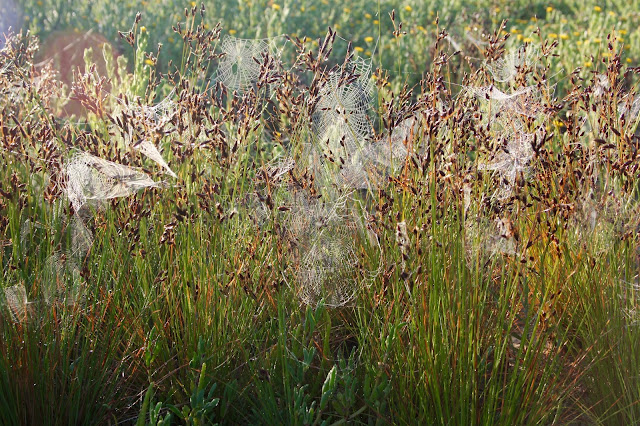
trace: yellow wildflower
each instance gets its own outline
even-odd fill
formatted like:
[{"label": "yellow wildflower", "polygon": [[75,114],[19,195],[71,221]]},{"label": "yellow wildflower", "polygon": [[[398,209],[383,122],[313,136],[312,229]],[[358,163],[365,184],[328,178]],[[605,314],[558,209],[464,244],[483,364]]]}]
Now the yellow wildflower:
[{"label": "yellow wildflower", "polygon": [[196,6],[196,2],[195,1],[191,1],[191,3],[190,1],[191,7],[195,7]]},{"label": "yellow wildflower", "polygon": [[154,65],[154,61],[153,61],[150,59],[145,59],[144,63],[147,65],[152,66]]},{"label": "yellow wildflower", "polygon": [[559,35],[560,39],[564,40],[568,40],[569,39],[569,35],[565,33],[563,33]]},{"label": "yellow wildflower", "polygon": [[533,39],[529,37],[525,37],[523,40],[524,43],[529,43],[533,42]]},{"label": "yellow wildflower", "polygon": [[238,32],[234,29],[230,29],[229,32],[229,34],[233,35],[237,33]]},{"label": "yellow wildflower", "polygon": [[361,46],[357,46],[353,49],[356,51],[360,53],[364,52],[364,48],[360,47]]},{"label": "yellow wildflower", "polygon": [[584,67],[591,67],[593,65],[591,61],[584,62]]},{"label": "yellow wildflower", "polygon": [[552,39],[556,39],[558,38],[558,34],[554,33],[550,33],[549,35],[548,33],[548,38]]},{"label": "yellow wildflower", "polygon": [[633,62],[632,61],[631,58],[626,58],[626,62],[629,63]]},{"label": "yellow wildflower", "polygon": [[369,13],[365,13],[365,15],[364,15],[366,19],[371,19],[372,17],[373,16]]},{"label": "yellow wildflower", "polygon": [[281,6],[279,4],[275,3],[273,3],[271,7],[272,7],[273,10],[277,10],[276,11],[281,9]]},{"label": "yellow wildflower", "polygon": [[602,10],[603,9],[599,6],[595,6],[594,9],[595,12],[601,12]]},{"label": "yellow wildflower", "polygon": [[374,25],[378,25],[379,24],[379,20],[374,20],[373,23]]},{"label": "yellow wildflower", "polygon": [[413,9],[412,8],[410,5],[406,5],[404,9],[408,12],[412,12]]},{"label": "yellow wildflower", "polygon": [[301,6],[300,9],[301,12],[305,12],[305,7],[303,6]]},{"label": "yellow wildflower", "polygon": [[347,14],[351,13],[351,9],[346,7],[344,9],[343,7],[343,11],[346,15]]},{"label": "yellow wildflower", "polygon": [[553,7],[552,6],[548,6],[546,9],[546,12],[549,13],[553,11]]},{"label": "yellow wildflower", "polygon": [[373,42],[374,38],[370,36],[368,36],[364,38],[364,41],[368,43],[369,43]]},{"label": "yellow wildflower", "polygon": [[373,53],[369,50],[368,49],[365,53],[366,56],[371,56],[372,54]]}]

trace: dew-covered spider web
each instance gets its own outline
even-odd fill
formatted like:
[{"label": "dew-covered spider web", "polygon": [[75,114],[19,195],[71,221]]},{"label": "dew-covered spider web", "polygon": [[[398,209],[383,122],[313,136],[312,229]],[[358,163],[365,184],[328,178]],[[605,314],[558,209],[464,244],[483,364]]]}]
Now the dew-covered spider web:
[{"label": "dew-covered spider web", "polygon": [[155,162],[164,169],[167,174],[174,178],[177,178],[177,176],[169,166],[158,149],[154,143],[149,140],[145,139],[135,143],[131,144],[132,147],[140,152]]},{"label": "dew-covered spider web", "polygon": [[492,122],[500,115],[505,116],[505,118],[515,118],[522,117],[537,118],[545,111],[542,103],[540,90],[535,86],[529,86],[521,88],[510,93],[503,92],[491,84],[490,86],[467,86],[466,89],[472,94],[479,99],[484,107],[484,112]]},{"label": "dew-covered spider web", "polygon": [[42,295],[46,304],[59,303],[69,305],[77,303],[82,296],[85,284],[80,274],[80,270],[77,263],[70,257],[65,254],[55,253],[46,260],[40,279]]},{"label": "dew-covered spider web", "polygon": [[503,57],[487,64],[487,68],[492,75],[495,81],[505,83],[513,81],[517,76],[519,71],[527,67],[531,66],[538,53],[537,48],[532,45],[524,45],[510,52]]},{"label": "dew-covered spider web", "polygon": [[508,136],[505,146],[501,147],[488,160],[479,162],[478,169],[492,171],[498,174],[504,186],[495,192],[495,196],[499,199],[504,199],[511,195],[518,174],[525,175],[529,170],[534,156],[534,152],[532,144],[535,138],[534,134],[522,132],[517,132]]},{"label": "dew-covered spider web", "polygon": [[[175,178],[177,177],[161,154],[157,147],[152,141],[157,135],[164,135],[167,131],[167,127],[172,121],[178,112],[178,106],[172,98],[175,92],[175,87],[163,100],[154,105],[145,105],[141,103],[131,102],[117,98],[120,105],[120,111],[123,117],[123,121],[129,125],[123,136],[126,144],[144,155],[156,163],[165,170],[166,173]],[[120,126],[113,126],[117,129],[123,128]]]},{"label": "dew-covered spider web", "polygon": [[81,218],[76,213],[73,217],[70,224],[71,232],[71,246],[69,251],[72,256],[80,261],[85,257],[90,250],[93,243],[93,235]]},{"label": "dew-covered spider web", "polygon": [[223,52],[223,56],[220,60],[216,74],[216,80],[222,83],[228,88],[242,93],[251,88],[258,80],[265,55],[269,53],[270,47],[268,39],[241,39],[230,36],[225,36],[222,41],[221,46]]},{"label": "dew-covered spider web", "polygon": [[616,240],[621,238],[627,232],[636,230],[640,224],[639,204],[635,196],[625,194],[618,188],[613,187],[606,189],[597,185],[591,185],[584,191],[584,195],[578,198],[572,217],[575,245],[588,247],[591,252],[595,254],[603,253],[609,250]]},{"label": "dew-covered spider web", "polygon": [[154,181],[145,173],[136,169],[100,158],[84,152],[80,152],[72,156],[66,163],[64,168],[66,183],[66,193],[77,213],[89,201],[100,201],[129,195],[138,190],[149,187],[157,187],[161,184]]},{"label": "dew-covered spider web", "polygon": [[[371,78],[371,62],[361,59],[357,59],[347,64],[348,68],[346,72],[331,72],[319,93],[319,98],[313,119],[313,129],[316,140],[320,143],[327,142],[327,147],[322,147],[329,154],[338,155],[343,152],[349,154],[354,152],[363,145],[366,138],[370,136],[372,127],[367,113],[370,107],[373,88]],[[340,142],[341,138],[345,138],[344,147]]]},{"label": "dew-covered spider web", "polygon": [[4,288],[4,301],[12,319],[15,322],[20,322],[26,319],[27,315],[27,310],[29,302],[27,298],[26,290],[24,284],[18,284],[13,286]]},{"label": "dew-covered spider web", "polygon": [[312,134],[309,142],[304,145],[302,156],[298,160],[298,165],[306,168],[312,172],[316,179],[326,183],[337,183],[339,178],[339,167],[352,163],[371,139],[372,128],[367,112],[370,108],[373,86],[370,78],[371,62],[358,59],[345,64],[341,69],[330,72],[320,89],[312,118]]},{"label": "dew-covered spider web", "polygon": [[630,125],[635,125],[637,120],[640,113],[640,96],[630,94],[624,97],[626,98],[618,104],[618,110],[619,118],[622,119],[624,118],[626,122],[632,124]]},{"label": "dew-covered spider web", "polygon": [[465,227],[464,240],[466,259],[470,267],[477,262],[483,264],[494,256],[501,255],[516,255],[517,243],[514,236],[513,225],[509,219],[497,217],[492,221],[488,218],[478,215],[465,220]]},{"label": "dew-covered spider web", "polygon": [[355,153],[343,167],[340,173],[340,178],[345,187],[360,189],[369,189],[381,187],[390,175],[396,172],[403,166],[408,153],[407,144],[410,144],[418,129],[418,120],[414,117],[409,117],[393,128],[391,132],[380,140],[368,143]]},{"label": "dew-covered spider web", "polygon": [[309,305],[316,305],[322,299],[327,306],[334,307],[344,306],[350,303],[362,285],[367,285],[368,281],[379,271],[365,271],[360,254],[366,248],[379,254],[379,247],[375,238],[364,226],[359,212],[346,206],[346,199],[327,203],[306,196],[298,197],[291,209],[287,214],[285,222],[285,238],[290,244],[294,260],[291,267],[296,281],[291,285],[302,302]]}]

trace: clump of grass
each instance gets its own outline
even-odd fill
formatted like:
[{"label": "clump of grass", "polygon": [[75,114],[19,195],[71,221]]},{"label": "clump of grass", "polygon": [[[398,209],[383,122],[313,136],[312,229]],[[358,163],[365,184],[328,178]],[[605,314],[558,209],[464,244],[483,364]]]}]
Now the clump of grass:
[{"label": "clump of grass", "polygon": [[[430,52],[434,58],[416,85],[389,84],[390,74],[357,56],[352,45],[334,49],[338,35],[331,28],[315,48],[294,36],[286,40],[295,58],[266,49],[263,41],[220,40],[221,28],[207,29],[205,9],[192,6],[174,30],[184,43],[180,62],[159,70],[160,51],[148,52],[149,29],[140,27],[140,16],[122,37],[134,52],[132,72],[114,64],[108,47],[104,51],[110,82],[97,74],[88,53],[86,67],[77,74],[72,96],[87,108],[86,121],[56,120],[54,96],[65,98],[53,75],[33,64],[38,41],[26,34],[10,36],[0,54],[0,155],[7,166],[0,171],[0,258],[3,268],[0,355],[0,414],[6,423],[152,421],[255,423],[388,422],[455,423],[635,422],[638,399],[636,334],[637,324],[637,120],[634,115],[634,77],[613,50],[602,73],[587,80],[577,69],[558,92],[547,60],[559,43],[520,47],[526,59],[503,55],[508,41],[502,23],[476,47],[483,58],[475,63],[448,55],[447,31],[438,31]],[[450,85],[451,67],[467,71],[465,79]],[[402,40],[403,28],[392,12],[393,38]]]}]

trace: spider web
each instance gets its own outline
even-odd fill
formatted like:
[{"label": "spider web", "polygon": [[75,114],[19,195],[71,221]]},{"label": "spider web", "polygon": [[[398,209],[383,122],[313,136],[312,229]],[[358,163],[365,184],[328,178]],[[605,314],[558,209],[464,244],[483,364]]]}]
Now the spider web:
[{"label": "spider web", "polygon": [[148,187],[157,187],[161,185],[154,181],[146,174],[133,168],[102,159],[87,153],[83,152],[73,155],[65,165],[64,169],[66,180],[66,189],[67,195],[77,213],[89,201],[99,201],[114,198],[127,196],[138,190]]},{"label": "spider web", "polygon": [[363,280],[358,278],[358,270],[362,270],[363,266],[358,254],[360,250],[374,239],[364,228],[358,213],[346,207],[344,198],[334,203],[324,203],[308,197],[299,197],[286,219],[285,237],[291,245],[294,258],[292,267],[295,278],[294,291],[304,304],[316,306],[322,299],[326,306],[333,307],[345,306],[352,301],[360,287],[375,276],[379,271],[368,272]]},{"label": "spider web", "polygon": [[530,164],[534,156],[534,151],[532,145],[535,135],[530,133],[518,132],[508,138],[506,146],[502,148],[488,161],[478,163],[478,169],[493,171],[499,174],[503,183],[503,188],[498,190],[495,195],[500,199],[506,199],[512,192],[518,173],[526,174],[530,168]]},{"label": "spider web", "polygon": [[177,178],[177,176],[171,169],[156,146],[152,142],[148,140],[144,139],[138,143],[132,145],[133,148],[139,151],[150,159],[157,163],[160,167],[164,168],[167,174],[174,178]]},{"label": "spider web", "polygon": [[531,65],[537,53],[537,49],[531,45],[524,45],[514,51],[512,51],[503,57],[491,63],[487,63],[487,68],[492,75],[495,81],[506,83],[514,80],[520,70],[523,68]]},{"label": "spider web", "polygon": [[[316,177],[321,179],[327,183],[334,183],[339,177],[339,172],[335,167],[330,167],[330,163],[345,165],[353,161],[353,157],[361,153],[371,135],[371,126],[367,113],[370,106],[373,87],[370,79],[371,63],[360,58],[348,64],[347,73],[336,71],[329,74],[326,81],[319,91],[318,100],[312,118],[312,135],[311,142],[305,145],[301,163],[312,171]],[[344,77],[350,74],[350,78]]]},{"label": "spider web", "polygon": [[414,135],[417,130],[417,120],[413,117],[409,117],[396,126],[389,135],[380,141],[369,143],[353,155],[350,162],[343,167],[340,175],[344,186],[357,189],[379,188],[387,180],[388,176],[396,172],[403,164],[408,154],[408,150],[405,145]]},{"label": "spider web", "polygon": [[638,204],[634,197],[624,194],[621,190],[613,188],[608,190],[590,187],[584,196],[577,200],[577,208],[574,212],[572,219],[574,231],[575,244],[585,246],[594,254],[602,254],[609,250],[613,245],[624,233],[636,230],[639,224]]},{"label": "spider web", "polygon": [[28,301],[25,286],[22,284],[18,284],[10,287],[4,288],[4,296],[6,305],[13,321],[16,322],[20,322],[26,319],[27,313]]},{"label": "spider web", "polygon": [[476,97],[483,103],[486,115],[488,116],[491,124],[500,118],[508,121],[515,120],[522,117],[537,118],[545,111],[541,101],[541,93],[536,86],[529,86],[518,89],[509,94],[503,92],[492,85],[489,86],[466,86],[467,90]]},{"label": "spider web", "polygon": [[[166,173],[174,178],[178,177],[171,169],[156,146],[151,140],[156,134],[163,134],[166,126],[171,123],[178,110],[178,105],[174,102],[172,98],[175,92],[175,87],[164,99],[157,104],[152,106],[126,102],[120,99],[116,98],[122,106],[122,112],[127,116],[128,120],[132,123],[133,127],[126,131],[124,137],[125,143],[141,153],[156,163],[166,171]],[[134,129],[138,129],[144,136],[141,140],[134,142]]]},{"label": "spider web", "polygon": [[266,39],[241,39],[230,36],[225,36],[221,43],[221,47],[224,54],[220,61],[216,74],[216,80],[221,82],[227,87],[241,93],[246,91],[256,83],[260,75],[261,65],[263,61],[262,55],[269,52],[269,45]]},{"label": "spider web", "polygon": [[505,218],[496,218],[492,221],[485,217],[479,216],[466,220],[465,224],[464,243],[467,262],[470,268],[478,259],[481,265],[493,257],[500,255],[515,255],[517,244],[513,234],[511,222]]},{"label": "spider web", "polygon": [[56,303],[62,303],[68,305],[76,304],[82,296],[84,281],[81,276],[79,267],[70,257],[55,253],[46,260],[41,276],[41,289],[45,303],[49,304]]},{"label": "spider web", "polygon": [[619,119],[625,119],[627,123],[634,125],[640,113],[640,96],[634,96],[630,94],[624,97],[626,98],[621,102],[619,103],[618,107]]},{"label": "spider web", "polygon": [[74,215],[71,224],[71,246],[70,253],[72,256],[80,261],[87,255],[93,243],[93,235],[84,222],[78,215]]}]

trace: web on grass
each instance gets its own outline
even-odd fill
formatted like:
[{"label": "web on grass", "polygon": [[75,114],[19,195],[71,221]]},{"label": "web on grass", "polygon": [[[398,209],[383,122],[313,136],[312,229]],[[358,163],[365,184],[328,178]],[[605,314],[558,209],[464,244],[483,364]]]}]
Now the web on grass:
[{"label": "web on grass", "polygon": [[70,224],[71,232],[71,246],[69,251],[71,256],[81,262],[90,250],[93,243],[93,235],[82,219],[77,214],[73,216]]},{"label": "web on grass", "polygon": [[268,40],[260,39],[241,39],[230,36],[225,36],[222,41],[221,46],[223,52],[223,56],[220,60],[216,75],[216,81],[222,82],[226,87],[241,93],[247,91],[258,81],[263,60],[263,55],[269,53],[269,45]]},{"label": "web on grass", "polygon": [[167,174],[174,178],[177,178],[177,176],[172,170],[164,159],[162,155],[159,151],[155,144],[149,140],[144,139],[136,143],[131,144],[132,147],[140,152],[152,160],[157,164],[164,169]]},{"label": "web on grass", "polygon": [[640,224],[639,219],[638,203],[635,196],[626,194],[616,188],[607,189],[590,187],[584,196],[578,198],[572,219],[574,231],[575,244],[588,248],[594,254],[601,254],[610,250],[616,240],[627,232],[634,232]]},{"label": "web on grass", "polygon": [[390,133],[381,140],[368,143],[358,152],[354,154],[341,170],[340,177],[344,186],[356,189],[373,189],[378,188],[384,184],[390,175],[398,171],[403,165],[409,151],[406,145],[411,143],[418,129],[418,121],[413,117],[409,117],[396,126]]},{"label": "web on grass", "polygon": [[11,317],[14,322],[21,322],[26,319],[28,312],[28,306],[30,303],[28,300],[25,287],[23,284],[18,284],[13,286],[4,288],[3,290],[4,296],[4,301]]},{"label": "web on grass", "polygon": [[534,140],[534,134],[521,132],[518,132],[508,137],[506,146],[502,147],[487,161],[483,161],[478,164],[478,169],[492,171],[498,174],[503,184],[503,188],[497,191],[495,195],[500,199],[504,199],[511,195],[518,174],[526,174],[530,168],[530,164],[534,157],[534,152],[532,144]]},{"label": "web on grass", "polygon": [[46,260],[41,276],[41,289],[44,300],[47,304],[59,303],[68,305],[72,305],[80,301],[84,290],[85,284],[80,274],[80,270],[78,265],[72,257],[59,253],[55,253]]},{"label": "web on grass", "polygon": [[299,199],[288,214],[285,230],[285,237],[290,242],[294,259],[292,267],[295,282],[292,286],[300,299],[304,304],[316,306],[322,299],[326,306],[333,307],[345,306],[350,303],[362,285],[366,285],[379,271],[366,271],[359,255],[364,247],[379,249],[376,237],[371,235],[363,225],[362,220],[354,209],[347,209],[344,199],[331,203],[323,203],[316,199],[305,197]]},{"label": "web on grass", "polygon": [[[176,102],[172,99],[175,92],[175,87],[164,99],[154,106],[132,103],[118,99],[122,107],[123,114],[126,115],[133,128],[129,128],[124,135],[125,143],[141,153],[156,163],[165,170],[165,172],[174,178],[178,177],[171,169],[152,140],[156,134],[164,134],[166,126],[171,123],[178,110]],[[142,138],[138,140],[133,136],[138,133],[143,134]],[[139,132],[134,132],[135,128]]]},{"label": "web on grass", "polygon": [[540,117],[544,112],[540,91],[537,86],[529,86],[518,89],[509,94],[501,91],[491,84],[490,86],[467,86],[466,89],[483,103],[485,112],[492,123],[500,116],[516,119],[524,116],[535,119]]},{"label": "web on grass", "polygon": [[493,257],[501,255],[516,255],[517,243],[515,239],[511,221],[506,218],[496,218],[492,221],[485,217],[481,216],[468,218],[465,222],[464,244],[467,262],[470,268],[475,264],[483,265]]},{"label": "web on grass", "polygon": [[623,101],[619,103],[618,108],[619,119],[624,119],[631,126],[635,126],[637,121],[640,114],[640,96],[628,94]]},{"label": "web on grass", "polygon": [[[316,107],[313,119],[313,129],[318,143],[326,142],[328,146],[322,148],[329,154],[338,155],[343,152],[347,155],[354,152],[363,145],[364,140],[371,134],[371,126],[367,113],[370,107],[373,85],[370,79],[371,69],[371,63],[362,59],[357,59],[348,64],[348,71],[356,78],[352,79],[345,78],[345,73],[339,72],[332,72],[319,92],[319,100]],[[344,137],[344,147],[339,141]]]},{"label": "web on grass", "polygon": [[304,146],[304,152],[300,162],[300,166],[305,166],[312,171],[315,177],[329,183],[335,183],[339,177],[337,168],[330,165],[348,165],[352,160],[365,146],[371,135],[371,125],[367,112],[370,107],[373,86],[370,79],[371,62],[358,59],[345,65],[343,69],[331,72],[319,91],[318,99],[312,118],[312,140]]},{"label": "web on grass", "polygon": [[492,75],[495,81],[504,83],[513,81],[516,77],[519,71],[529,66],[533,63],[537,53],[537,49],[531,45],[523,45],[517,49],[508,53],[503,57],[487,64],[487,68]]},{"label": "web on grass", "polygon": [[84,152],[80,152],[71,157],[64,166],[66,190],[67,195],[77,213],[88,202],[96,202],[114,198],[127,196],[143,188],[160,186],[160,184],[154,181],[145,173],[127,166],[108,161]]}]

